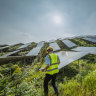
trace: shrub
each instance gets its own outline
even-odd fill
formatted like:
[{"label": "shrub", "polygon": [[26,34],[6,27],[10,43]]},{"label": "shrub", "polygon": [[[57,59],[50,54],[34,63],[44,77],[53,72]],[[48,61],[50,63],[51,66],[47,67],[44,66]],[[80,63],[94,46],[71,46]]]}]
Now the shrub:
[{"label": "shrub", "polygon": [[96,70],[92,72],[87,75],[83,82],[84,86],[85,86],[91,91],[92,91],[96,90]]}]

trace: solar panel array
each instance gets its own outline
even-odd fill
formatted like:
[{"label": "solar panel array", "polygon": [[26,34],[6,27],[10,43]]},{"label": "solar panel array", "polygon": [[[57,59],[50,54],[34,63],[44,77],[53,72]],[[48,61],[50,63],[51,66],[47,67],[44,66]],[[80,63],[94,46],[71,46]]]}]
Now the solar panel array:
[{"label": "solar panel array", "polygon": [[22,49],[25,48],[31,44],[32,42],[28,43],[27,43],[18,48],[18,49]]},{"label": "solar panel array", "polygon": [[91,42],[96,43],[96,39],[89,38],[85,37],[87,38],[83,38],[83,39]]},{"label": "solar panel array", "polygon": [[56,51],[60,50],[60,48],[56,42],[55,43],[51,43],[48,45],[54,49],[54,51]]},{"label": "solar panel array", "polygon": [[40,51],[41,47],[42,48],[44,44],[44,42],[40,42],[36,45],[38,46],[36,47],[29,52],[26,56],[37,56]]},{"label": "solar panel array", "polygon": [[0,58],[5,58],[16,53],[20,51],[21,50],[17,50],[17,51],[10,52],[2,56],[0,56]]},{"label": "solar panel array", "polygon": [[75,44],[69,40],[62,40],[62,41],[67,47],[72,48],[70,47],[75,47],[77,45]]},{"label": "solar panel array", "polygon": [[91,54],[96,54],[96,47],[78,47],[71,50],[82,52],[89,52]]},{"label": "solar panel array", "polygon": [[65,51],[61,51],[57,53],[60,59],[59,69],[60,69],[69,64],[73,62],[74,61],[75,61],[88,54],[88,52],[79,52]]},{"label": "solar panel array", "polygon": [[0,47],[0,49],[4,49],[10,46],[6,46],[4,47]]}]

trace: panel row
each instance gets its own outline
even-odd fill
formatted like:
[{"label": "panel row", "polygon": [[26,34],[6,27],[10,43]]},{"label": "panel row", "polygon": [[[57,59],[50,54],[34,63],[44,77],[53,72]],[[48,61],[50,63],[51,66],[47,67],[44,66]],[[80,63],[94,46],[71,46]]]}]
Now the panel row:
[{"label": "panel row", "polygon": [[41,47],[42,48],[44,44],[43,40],[42,42],[39,42],[36,47],[31,50],[26,56],[37,56],[40,51]]},{"label": "panel row", "polygon": [[71,52],[66,51],[68,52],[62,51],[61,51],[57,53],[60,59],[60,63],[59,68],[60,69],[73,62],[74,61],[75,61],[81,58],[82,57],[83,57],[88,54],[90,53],[86,52],[75,52],[69,51]]},{"label": "panel row", "polygon": [[76,44],[75,44],[69,40],[62,40],[62,41],[67,47],[71,48],[76,46]]},{"label": "panel row", "polygon": [[96,39],[88,38],[83,38],[83,39],[91,42],[96,43]]}]

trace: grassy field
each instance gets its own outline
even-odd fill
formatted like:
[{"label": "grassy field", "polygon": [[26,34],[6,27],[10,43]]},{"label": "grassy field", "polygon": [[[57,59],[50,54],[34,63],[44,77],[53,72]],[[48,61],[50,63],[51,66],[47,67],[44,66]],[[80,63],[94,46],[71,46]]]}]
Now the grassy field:
[{"label": "grassy field", "polygon": [[[45,65],[45,58],[46,54],[45,54],[47,46],[48,48],[49,43],[45,43],[38,56],[33,60],[31,64],[28,64],[26,61],[26,64],[23,64],[22,61],[12,62],[5,64],[1,64],[0,69],[0,96],[43,96],[43,81],[45,76],[45,72],[41,72],[39,69],[44,63]],[[57,77],[57,81],[56,82],[59,90],[60,96],[96,96],[96,55],[95,55],[90,54],[86,56],[80,59],[79,58],[79,63],[78,65],[78,60],[73,62],[65,67],[61,69]],[[78,45],[78,46],[95,46],[96,44],[89,44],[88,42],[81,40],[83,39],[77,39],[78,38],[70,40],[75,42],[74,43]],[[51,82],[49,82],[49,96],[56,96],[54,91],[51,85]],[[66,49],[66,47],[62,46],[62,42],[59,40],[56,41],[60,46],[62,50],[69,50],[71,49]]]}]

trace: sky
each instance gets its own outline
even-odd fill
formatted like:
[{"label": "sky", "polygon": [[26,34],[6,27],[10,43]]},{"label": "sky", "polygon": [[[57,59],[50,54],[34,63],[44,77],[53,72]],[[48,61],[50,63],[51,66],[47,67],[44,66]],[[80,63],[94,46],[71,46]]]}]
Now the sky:
[{"label": "sky", "polygon": [[0,44],[12,44],[21,43],[36,42],[53,40],[53,39],[69,37],[84,35],[96,35],[96,0],[0,0]]}]

